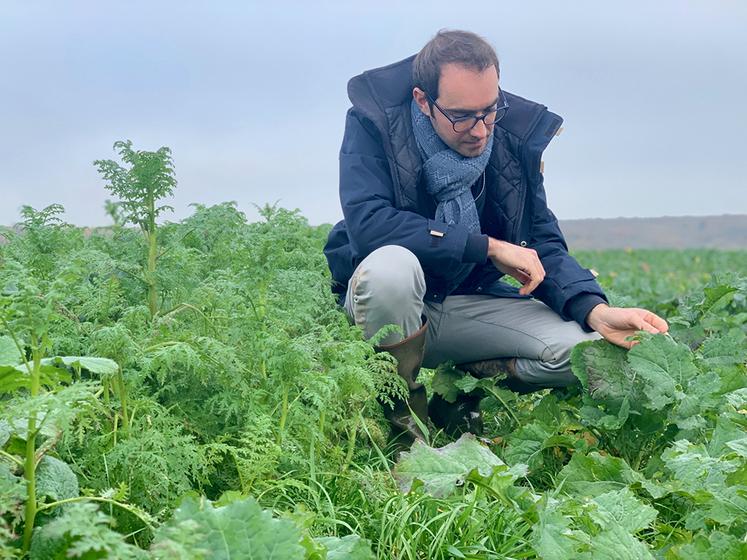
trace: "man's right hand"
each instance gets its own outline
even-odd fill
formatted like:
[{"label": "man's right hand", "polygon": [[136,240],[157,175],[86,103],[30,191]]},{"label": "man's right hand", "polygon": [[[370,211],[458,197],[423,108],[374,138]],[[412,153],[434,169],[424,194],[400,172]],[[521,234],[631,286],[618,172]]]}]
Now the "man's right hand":
[{"label": "man's right hand", "polygon": [[497,269],[519,281],[523,285],[518,292],[523,295],[528,295],[544,280],[545,272],[537,253],[534,249],[521,247],[504,241],[489,237],[488,256]]}]

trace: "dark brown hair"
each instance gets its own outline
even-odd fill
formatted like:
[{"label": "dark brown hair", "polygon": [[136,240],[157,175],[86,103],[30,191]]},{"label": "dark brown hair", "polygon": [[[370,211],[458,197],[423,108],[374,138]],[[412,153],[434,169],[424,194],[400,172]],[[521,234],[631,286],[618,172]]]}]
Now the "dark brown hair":
[{"label": "dark brown hair", "polygon": [[486,40],[472,32],[457,30],[440,30],[421,50],[416,56],[413,63],[413,85],[428,93],[435,100],[439,96],[438,86],[442,66],[449,63],[455,63],[480,72],[493,65],[500,77],[499,63],[495,50]]}]

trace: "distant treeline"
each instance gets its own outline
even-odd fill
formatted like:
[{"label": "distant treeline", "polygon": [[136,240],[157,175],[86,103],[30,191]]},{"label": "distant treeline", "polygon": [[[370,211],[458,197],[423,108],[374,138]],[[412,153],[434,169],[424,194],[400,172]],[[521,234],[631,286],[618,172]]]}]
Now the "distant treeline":
[{"label": "distant treeline", "polygon": [[705,248],[738,250],[742,249],[747,250],[747,215],[724,215],[720,216],[685,217],[631,218],[561,220],[560,225],[571,250],[596,249],[650,248],[669,249]]}]

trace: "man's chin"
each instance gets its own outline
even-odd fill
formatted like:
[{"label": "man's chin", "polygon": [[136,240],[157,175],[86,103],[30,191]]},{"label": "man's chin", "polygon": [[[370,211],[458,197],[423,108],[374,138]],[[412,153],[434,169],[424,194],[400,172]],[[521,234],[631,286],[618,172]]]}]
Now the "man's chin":
[{"label": "man's chin", "polygon": [[476,157],[480,155],[485,150],[486,146],[486,141],[481,141],[473,144],[467,143],[463,143],[460,147],[459,153],[466,157]]}]

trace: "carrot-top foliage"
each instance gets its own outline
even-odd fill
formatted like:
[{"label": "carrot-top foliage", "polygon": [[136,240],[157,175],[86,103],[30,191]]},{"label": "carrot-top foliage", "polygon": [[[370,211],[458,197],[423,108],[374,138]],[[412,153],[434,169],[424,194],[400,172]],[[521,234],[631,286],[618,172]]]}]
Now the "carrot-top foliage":
[{"label": "carrot-top foliage", "polygon": [[572,358],[579,387],[520,396],[447,365],[423,373],[429,390],[453,401],[460,392],[481,393],[488,437],[451,440],[431,428],[428,441],[395,458],[379,403],[406,391],[388,354],[377,354],[336,305],[322,248],[330,226],[311,227],[299,213],[272,206],[259,208],[260,220],[250,224],[235,203],[201,206],[180,222],[167,222],[164,201],[177,186],[169,148],[148,152],[117,141],[120,162],[98,159],[95,164],[114,199],[106,205],[115,225],[88,232],[65,223],[63,207],[22,208],[20,222],[0,235],[0,558],[358,559],[641,558],[741,560],[747,553],[747,253],[632,251],[578,254],[583,264],[594,268],[615,303],[646,306],[668,318],[671,335],[646,336],[628,353],[603,341],[578,345]]}]

